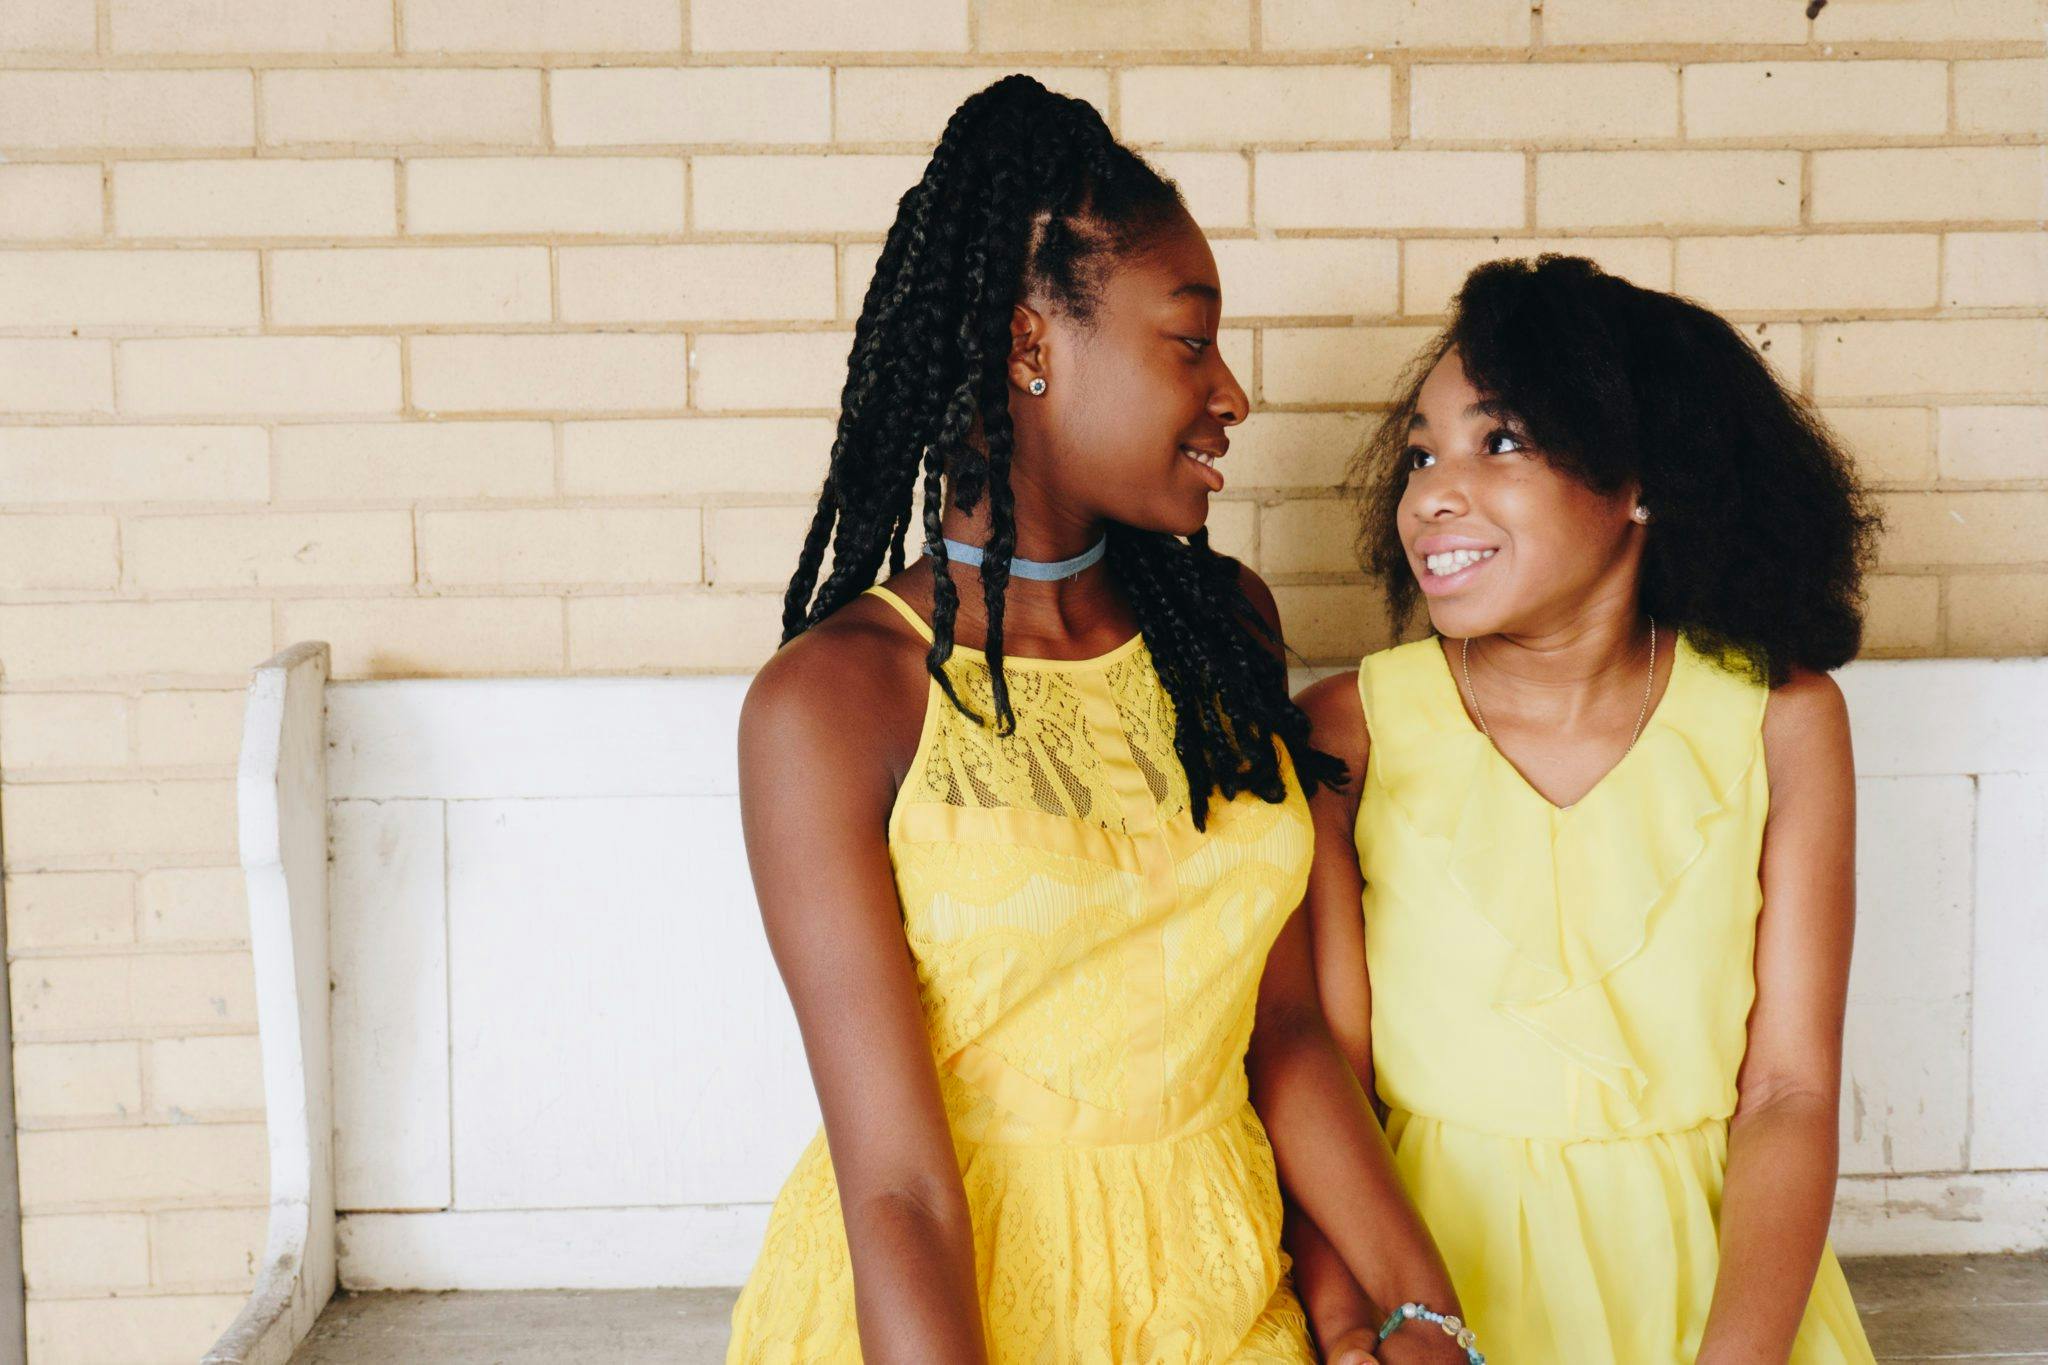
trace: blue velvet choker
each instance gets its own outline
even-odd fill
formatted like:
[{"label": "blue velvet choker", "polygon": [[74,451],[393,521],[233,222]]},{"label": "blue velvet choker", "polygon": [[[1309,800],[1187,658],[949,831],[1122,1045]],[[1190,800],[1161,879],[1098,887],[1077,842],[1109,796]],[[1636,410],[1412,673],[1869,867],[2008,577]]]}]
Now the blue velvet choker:
[{"label": "blue velvet choker", "polygon": [[[1010,560],[1009,571],[1012,577],[1036,581],[1056,581],[1074,576],[1100,561],[1106,553],[1107,539],[1106,534],[1090,548],[1073,557],[1057,561],[1040,561],[1015,556]],[[970,567],[981,567],[985,557],[982,549],[946,536],[944,545],[951,561]]]}]

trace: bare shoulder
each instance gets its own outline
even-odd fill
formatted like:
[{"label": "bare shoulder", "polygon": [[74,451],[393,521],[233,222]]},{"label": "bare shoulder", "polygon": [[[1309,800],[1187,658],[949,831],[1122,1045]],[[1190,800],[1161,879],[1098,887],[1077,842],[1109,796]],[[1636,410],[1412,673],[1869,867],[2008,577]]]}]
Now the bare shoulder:
[{"label": "bare shoulder", "polygon": [[1359,692],[1359,674],[1355,667],[1321,679],[1303,688],[1294,699],[1310,719],[1314,747],[1343,760],[1350,775],[1347,789],[1353,788],[1364,770],[1370,744],[1367,724]]},{"label": "bare shoulder", "polygon": [[[903,733],[915,737],[925,701],[924,643],[902,619],[875,598],[861,596],[781,648],[761,668],[750,685],[741,712],[739,736],[743,767],[751,757],[770,758],[796,755],[813,764],[821,761],[838,766],[870,759],[897,759]],[[849,717],[862,717],[863,724],[847,724]]]},{"label": "bare shoulder", "polygon": [[1845,698],[1834,678],[1828,674],[1794,666],[1786,682],[1773,688],[1766,704],[1764,722],[1766,742],[1798,745],[1815,742],[1846,741],[1850,722]]},{"label": "bare shoulder", "polygon": [[1852,767],[1850,725],[1846,701],[1838,684],[1828,674],[1795,667],[1787,681],[1773,689],[1766,703],[1763,724],[1766,765],[1771,773],[1774,792],[1808,784],[1811,779],[1826,773],[1847,774]]},{"label": "bare shoulder", "polygon": [[1362,740],[1365,735],[1366,724],[1359,692],[1359,669],[1351,668],[1327,676],[1305,687],[1296,696],[1296,701],[1309,716],[1319,732],[1327,728],[1335,734],[1354,732]]}]

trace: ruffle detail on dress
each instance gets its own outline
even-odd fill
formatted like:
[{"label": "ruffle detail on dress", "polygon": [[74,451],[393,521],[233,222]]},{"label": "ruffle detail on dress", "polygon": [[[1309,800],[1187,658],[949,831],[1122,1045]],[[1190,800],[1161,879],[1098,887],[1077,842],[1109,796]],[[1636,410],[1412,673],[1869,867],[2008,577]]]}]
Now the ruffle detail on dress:
[{"label": "ruffle detail on dress", "polygon": [[1634,747],[1572,807],[1559,814],[1470,721],[1439,644],[1430,638],[1369,661],[1360,686],[1370,721],[1374,687],[1398,686],[1409,703],[1400,712],[1409,724],[1372,736],[1369,775],[1413,834],[1444,845],[1443,866],[1465,905],[1510,947],[1510,959],[1489,997],[1494,1010],[1522,1026],[1596,1083],[1602,1122],[1589,1131],[1613,1131],[1635,1124],[1647,1074],[1631,1047],[1604,982],[1643,949],[1658,905],[1707,845],[1706,826],[1724,809],[1762,753],[1755,708],[1694,705],[1684,693],[1695,688],[1754,687],[1707,660],[1682,639],[1667,690]]}]

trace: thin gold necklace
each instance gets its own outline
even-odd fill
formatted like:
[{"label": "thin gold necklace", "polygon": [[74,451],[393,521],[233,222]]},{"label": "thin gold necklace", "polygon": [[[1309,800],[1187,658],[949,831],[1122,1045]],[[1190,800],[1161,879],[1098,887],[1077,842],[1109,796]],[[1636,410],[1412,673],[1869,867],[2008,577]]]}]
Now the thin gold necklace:
[{"label": "thin gold necklace", "polygon": [[[1633,748],[1645,724],[1654,687],[1655,668],[1657,653],[1657,632],[1653,615],[1649,619],[1649,666],[1644,695],[1638,718],[1623,757]],[[1475,718],[1483,735],[1491,742],[1491,735],[1470,676],[1469,667],[1470,636],[1461,641],[1460,663],[1466,692]]]}]

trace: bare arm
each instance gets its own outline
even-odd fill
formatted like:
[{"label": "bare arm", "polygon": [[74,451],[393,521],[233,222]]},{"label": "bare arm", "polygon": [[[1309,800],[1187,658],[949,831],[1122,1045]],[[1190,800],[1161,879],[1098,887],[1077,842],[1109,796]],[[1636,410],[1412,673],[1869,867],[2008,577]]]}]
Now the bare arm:
[{"label": "bare arm", "polygon": [[[1350,777],[1343,789],[1318,791],[1310,800],[1315,824],[1315,854],[1302,909],[1307,915],[1318,994],[1328,1027],[1369,1101],[1372,1095],[1370,997],[1360,905],[1363,884],[1352,833],[1359,791],[1369,753],[1369,737],[1357,693],[1356,673],[1345,673],[1310,685],[1296,698],[1312,720],[1315,746],[1344,760]],[[1314,1220],[1290,1204],[1286,1242],[1294,1259],[1297,1288],[1326,1358],[1336,1365],[1351,1365],[1384,1319]]]},{"label": "bare arm", "polygon": [[[1341,868],[1324,857],[1334,837],[1351,863],[1350,914],[1357,918],[1356,866],[1346,814],[1352,799],[1344,793],[1319,793],[1314,802],[1317,849],[1308,895],[1284,928],[1266,959],[1248,1065],[1255,1103],[1271,1137],[1281,1178],[1299,1214],[1293,1221],[1297,1249],[1309,1253],[1302,1286],[1318,1307],[1317,1331],[1326,1351],[1350,1351],[1363,1344],[1372,1303],[1395,1305],[1414,1298],[1450,1314],[1459,1308],[1441,1257],[1394,1170],[1392,1157],[1357,1076],[1325,1018],[1317,983],[1308,900],[1342,894]],[[1440,1332],[1396,1332],[1379,1353],[1387,1361],[1463,1361],[1465,1354]],[[1263,584],[1247,573],[1247,590],[1278,633],[1277,614]],[[1369,1297],[1365,1322],[1342,1321]],[[1322,1236],[1301,1232],[1310,1221]],[[1351,765],[1355,781],[1363,763]]]},{"label": "bare arm", "polygon": [[924,691],[888,662],[885,633],[821,629],[787,647],[763,670],[748,694],[740,725],[741,801],[748,855],[769,942],[795,1009],[823,1116],[849,1243],[862,1352],[869,1362],[983,1361],[986,1349],[978,1309],[970,1218],[937,1080],[886,845],[886,823],[899,781],[887,751],[888,725],[845,725],[847,714],[886,715],[923,701]]},{"label": "bare arm", "polygon": [[1800,673],[1772,694],[1763,726],[1772,795],[1761,864],[1763,898],[1755,956],[1756,992],[1730,1137],[1720,1228],[1721,1264],[1700,1354],[1701,1365],[1781,1365],[1789,1356],[1815,1278],[1835,1192],[1842,1033],[1854,915],[1854,780],[1847,711],[1838,687],[1825,675]]},{"label": "bare arm", "polygon": [[[1300,1212],[1314,1222],[1372,1304],[1393,1305],[1416,1299],[1448,1314],[1461,1312],[1446,1267],[1396,1173],[1391,1153],[1356,1079],[1322,1019],[1315,991],[1306,915],[1298,910],[1268,956],[1249,1063],[1255,1102],[1271,1137],[1281,1178]],[[1380,1350],[1385,1361],[1464,1361],[1464,1353],[1440,1332],[1399,1331]],[[1326,1282],[1312,1291],[1319,1299],[1334,1292]]]}]

